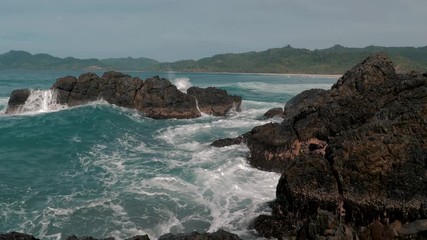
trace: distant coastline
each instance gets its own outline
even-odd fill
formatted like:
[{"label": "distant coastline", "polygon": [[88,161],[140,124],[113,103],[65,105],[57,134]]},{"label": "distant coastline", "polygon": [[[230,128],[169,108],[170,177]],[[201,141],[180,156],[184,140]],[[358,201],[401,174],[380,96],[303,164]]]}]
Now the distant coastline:
[{"label": "distant coastline", "polygon": [[0,55],[0,70],[9,69],[32,70],[73,70],[96,71],[106,71],[110,70],[132,72],[130,71],[183,72],[208,73],[267,74],[280,74],[310,76],[337,77],[341,75],[348,69],[368,56],[380,52],[386,53],[394,63],[398,72],[427,71],[427,47],[389,47],[371,46],[363,48],[350,48],[337,45],[330,48],[311,50],[288,46],[280,48],[274,48],[258,52],[220,54],[196,60],[183,60],[172,62],[160,62],[156,60],[142,57],[138,58],[120,58],[98,59],[94,58],[86,59],[80,59],[72,57],[62,58],[55,57],[48,54],[33,54],[23,51],[17,51],[13,50]]}]

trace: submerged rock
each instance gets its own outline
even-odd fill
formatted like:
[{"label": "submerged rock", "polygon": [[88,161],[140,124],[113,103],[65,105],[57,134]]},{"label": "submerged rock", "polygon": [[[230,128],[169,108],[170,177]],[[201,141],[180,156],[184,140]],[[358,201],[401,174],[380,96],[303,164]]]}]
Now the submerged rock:
[{"label": "submerged rock", "polygon": [[[238,110],[241,103],[241,97],[229,95],[226,91],[214,88],[200,89],[198,88],[190,94],[183,93],[167,80],[157,76],[149,78],[144,81],[137,77],[132,77],[128,75],[117,72],[107,72],[101,77],[93,73],[86,73],[81,75],[77,78],[70,76],[59,78],[53,85],[51,89],[56,95],[56,102],[62,105],[73,106],[80,105],[99,100],[103,100],[115,105],[141,111],[148,117],[159,119],[168,118],[195,118],[201,116],[201,112],[218,116],[225,116],[229,110],[234,109]],[[14,110],[24,105],[30,94],[29,90],[20,90],[12,92],[6,113],[13,113]],[[200,111],[197,106],[196,99],[199,101]]]},{"label": "submerged rock", "polygon": [[[330,90],[315,89],[302,92],[287,103],[284,110],[284,119],[282,123],[271,123],[254,128],[247,136],[245,140],[251,152],[249,162],[254,166],[261,169],[283,173],[278,185],[276,195],[277,199],[273,209],[273,220],[284,219],[297,228],[298,222],[307,224],[306,220],[318,214],[318,209],[326,210],[347,224],[357,227],[367,226],[377,219],[383,224],[396,221],[409,222],[427,218],[427,77],[417,73],[405,74],[396,74],[392,62],[384,55],[378,54],[368,58],[343,75]],[[272,230],[261,230],[260,233],[270,237]]]}]

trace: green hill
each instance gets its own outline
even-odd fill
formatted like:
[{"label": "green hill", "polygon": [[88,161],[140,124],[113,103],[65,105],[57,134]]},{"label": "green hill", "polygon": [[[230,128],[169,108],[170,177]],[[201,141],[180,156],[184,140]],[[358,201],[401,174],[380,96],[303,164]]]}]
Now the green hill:
[{"label": "green hill", "polygon": [[0,69],[20,69],[43,70],[124,70],[143,70],[160,63],[155,60],[146,58],[113,58],[100,60],[95,58],[89,59],[80,59],[71,57],[63,58],[54,57],[47,54],[37,54],[33,55],[24,51],[17,51],[13,50],[0,55]]},{"label": "green hill", "polygon": [[252,52],[236,54],[223,54],[201,59],[197,61],[189,60],[170,63],[164,63],[157,66],[157,70],[191,71],[200,72],[240,72],[263,73],[301,73],[324,74],[341,74],[368,56],[376,52],[384,52],[388,54],[394,62],[398,70],[403,72],[412,70],[427,71],[427,47],[416,48],[412,47],[380,47],[372,46],[364,48],[348,48],[338,45],[331,47],[332,48],[317,50],[299,49],[288,46],[281,48],[274,48],[259,52]]},{"label": "green hill", "polygon": [[274,48],[258,52],[236,53],[222,54],[196,60],[184,60],[168,63],[163,63],[147,58],[124,58],[94,59],[60,58],[45,54],[32,54],[22,51],[11,51],[0,55],[0,69],[46,69],[69,70],[110,70],[133,71],[165,71],[210,72],[237,72],[260,73],[296,73],[319,74],[341,74],[369,55],[378,52],[384,52],[389,55],[395,64],[398,71],[407,72],[413,70],[427,72],[427,47],[387,47],[371,46],[363,48],[349,48],[338,45],[325,49],[318,49],[314,50],[294,48],[288,45],[282,48]]}]

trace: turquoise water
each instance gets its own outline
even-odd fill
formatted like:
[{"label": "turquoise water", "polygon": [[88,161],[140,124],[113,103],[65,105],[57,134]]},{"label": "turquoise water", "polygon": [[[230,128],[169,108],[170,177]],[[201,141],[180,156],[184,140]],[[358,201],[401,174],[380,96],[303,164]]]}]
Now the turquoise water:
[{"label": "turquoise water", "polygon": [[121,239],[140,234],[147,234],[153,239],[169,232],[214,231],[220,228],[237,233],[244,239],[257,239],[247,227],[258,214],[270,212],[267,202],[273,200],[279,174],[260,171],[249,166],[245,160],[249,153],[245,146],[234,146],[222,148],[213,148],[208,145],[217,138],[234,137],[249,130],[255,126],[279,119],[261,120],[262,113],[273,107],[282,107],[289,98],[306,89],[315,88],[329,88],[337,79],[331,78],[246,74],[149,73],[131,72],[127,74],[144,78],[156,75],[168,78],[173,82],[191,84],[198,87],[216,86],[243,97],[242,112],[232,112],[226,117],[205,116],[189,120],[155,120],[143,117],[140,113],[100,102],[56,111],[34,112],[11,116],[4,114],[10,91],[19,88],[48,89],[58,77],[81,74],[80,72],[0,71],[0,232],[17,231],[25,232],[44,239],[62,239],[73,234],[80,236],[87,235],[99,238],[112,236]]}]

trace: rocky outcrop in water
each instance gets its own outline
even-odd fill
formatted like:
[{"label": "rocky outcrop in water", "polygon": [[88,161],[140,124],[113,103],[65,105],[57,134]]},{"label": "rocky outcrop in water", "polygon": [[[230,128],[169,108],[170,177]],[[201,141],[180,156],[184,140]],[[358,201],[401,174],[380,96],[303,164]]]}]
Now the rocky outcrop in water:
[{"label": "rocky outcrop in water", "polygon": [[31,91],[28,89],[16,89],[18,90],[13,90],[10,97],[8,102],[8,106],[6,112],[6,114],[8,114],[16,112],[26,101],[30,95]]},{"label": "rocky outcrop in water", "polygon": [[[427,214],[427,77],[420,73],[397,74],[392,64],[386,56],[378,54],[368,58],[343,75],[330,90],[314,89],[302,92],[287,103],[284,110],[284,119],[282,123],[271,123],[256,127],[247,134],[244,141],[250,149],[250,164],[260,169],[282,173],[277,188],[272,216],[261,216],[255,220],[254,226],[262,235],[282,239],[293,233],[300,239],[313,239],[322,237],[344,239],[353,239],[357,235],[363,239],[389,239],[390,233],[401,236],[426,236],[426,229],[421,227],[409,234],[404,229],[416,229],[410,225],[419,220],[418,225],[426,224]],[[400,222],[405,226],[396,231]]]},{"label": "rocky outcrop in water", "polygon": [[[117,72],[107,72],[101,77],[93,73],[83,74],[77,78],[71,76],[59,78],[51,88],[56,95],[57,104],[71,106],[76,106],[99,100],[104,100],[111,104],[141,111],[148,117],[159,119],[170,118],[195,118],[201,116],[201,112],[218,116],[225,116],[232,109],[239,110],[241,102],[241,97],[228,95],[226,91],[211,87],[206,89],[194,88],[190,94],[183,93],[167,80],[163,78],[155,77],[149,78],[144,81],[137,77],[132,77],[128,75]],[[11,96],[6,113],[11,114],[24,105],[29,95],[29,90],[15,90]],[[200,107],[200,112],[196,103],[199,102]]]},{"label": "rocky outcrop in water", "polygon": [[187,90],[187,94],[194,97],[197,100],[200,111],[211,115],[218,116],[223,116],[227,114],[231,109],[235,109],[240,110],[240,105],[242,100],[240,96],[231,96],[224,90],[212,87],[205,88],[205,89],[197,87],[191,87]]}]

